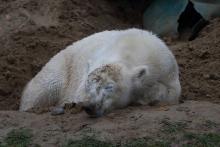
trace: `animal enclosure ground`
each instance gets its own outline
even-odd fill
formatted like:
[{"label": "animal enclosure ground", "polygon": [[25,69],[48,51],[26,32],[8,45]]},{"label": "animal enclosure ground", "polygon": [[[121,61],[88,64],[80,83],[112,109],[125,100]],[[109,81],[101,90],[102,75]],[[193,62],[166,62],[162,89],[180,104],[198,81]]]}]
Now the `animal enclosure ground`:
[{"label": "animal enclosure ground", "polygon": [[203,29],[198,38],[191,42],[174,40],[166,38],[166,41],[175,55],[180,68],[180,74],[182,89],[182,94],[181,98],[185,100],[197,100],[195,101],[188,101],[178,106],[156,108],[142,107],[132,107],[122,110],[118,110],[105,117],[97,119],[90,119],[83,112],[76,114],[67,113],[61,116],[54,117],[47,114],[37,115],[17,112],[20,100],[22,90],[24,86],[41,68],[53,55],[73,42],[93,33],[108,29],[121,29],[133,27],[137,27],[141,28],[141,19],[135,12],[129,11],[115,0],[61,0],[57,1],[51,0],[43,1],[45,0],[0,0],[0,80],[0,142],[4,143],[4,139],[11,130],[23,128],[31,129],[33,144],[39,144],[42,146],[61,146],[69,141],[65,139],[81,139],[82,135],[91,136],[95,135],[100,141],[112,141],[115,143],[121,142],[126,145],[126,140],[140,139],[135,143],[149,143],[153,137],[152,144],[159,141],[168,145],[186,145],[189,143],[195,143],[195,146],[201,142],[209,145],[210,141],[204,140],[204,136],[214,142],[219,142],[218,136],[220,132],[220,106],[219,108],[220,99],[220,18],[212,19],[209,25]]},{"label": "animal enclosure ground", "polygon": [[[58,116],[51,116],[50,113],[39,114],[23,113],[15,111],[0,111],[0,138],[1,142],[6,143],[5,139],[11,131],[14,131],[15,136],[13,140],[17,139],[15,132],[20,132],[25,140],[25,142],[44,147],[61,147],[65,145],[67,147],[93,144],[93,147],[99,146],[96,144],[101,144],[107,146],[115,146],[120,147],[124,145],[132,147],[137,147],[149,145],[154,146],[161,146],[165,147],[174,146],[192,146],[217,147],[220,143],[220,105],[207,102],[188,101],[180,105],[165,107],[148,107],[144,106],[140,107],[130,107],[120,110],[116,110],[106,116],[97,119],[89,118],[85,112],[78,113],[76,114],[68,113]],[[23,139],[18,142],[24,142]],[[27,135],[28,132],[31,135]]]}]

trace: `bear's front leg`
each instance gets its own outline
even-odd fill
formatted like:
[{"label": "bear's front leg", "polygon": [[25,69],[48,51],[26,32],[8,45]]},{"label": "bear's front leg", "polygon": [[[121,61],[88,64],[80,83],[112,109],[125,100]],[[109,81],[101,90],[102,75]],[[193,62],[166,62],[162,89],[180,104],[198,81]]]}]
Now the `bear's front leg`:
[{"label": "bear's front leg", "polygon": [[167,87],[163,84],[159,82],[157,82],[152,85],[147,86],[148,88],[144,90],[144,92],[143,96],[139,99],[138,103],[142,104],[143,105],[149,105],[153,106],[159,104],[166,104],[167,101],[168,91]]}]

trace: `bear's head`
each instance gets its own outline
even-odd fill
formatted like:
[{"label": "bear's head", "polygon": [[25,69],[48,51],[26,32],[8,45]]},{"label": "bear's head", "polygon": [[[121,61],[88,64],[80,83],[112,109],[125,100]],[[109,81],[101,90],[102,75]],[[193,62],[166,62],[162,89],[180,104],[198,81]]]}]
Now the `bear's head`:
[{"label": "bear's head", "polygon": [[130,104],[132,100],[131,101],[130,95],[134,87],[140,87],[144,78],[145,77],[147,72],[147,68],[146,66],[142,66],[136,67],[133,69],[128,69],[127,67],[117,64],[109,64],[102,66],[99,68],[97,68],[88,75],[85,85],[85,96],[87,101],[85,102],[83,106],[86,112],[90,115],[94,117],[98,117],[111,111],[111,110],[124,107]]}]

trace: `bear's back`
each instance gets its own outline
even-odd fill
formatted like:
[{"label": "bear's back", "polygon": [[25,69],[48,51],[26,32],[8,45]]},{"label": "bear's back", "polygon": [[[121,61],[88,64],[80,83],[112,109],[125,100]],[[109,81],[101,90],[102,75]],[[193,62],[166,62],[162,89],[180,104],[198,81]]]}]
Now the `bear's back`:
[{"label": "bear's back", "polygon": [[[176,62],[174,57],[168,48],[162,40],[161,40],[155,35],[150,32],[138,29],[132,29],[117,31],[118,30],[111,31],[107,31],[96,33],[74,43],[66,48],[66,55],[72,57],[70,58],[75,58],[73,64],[77,64],[80,69],[76,69],[79,70],[86,71],[90,72],[96,68],[101,66],[105,64],[108,64],[116,62],[122,62],[131,68],[135,66],[143,65],[147,64],[153,67],[160,66],[162,71],[166,69],[170,70],[170,68],[177,68]],[[168,72],[167,70],[163,72]]]}]

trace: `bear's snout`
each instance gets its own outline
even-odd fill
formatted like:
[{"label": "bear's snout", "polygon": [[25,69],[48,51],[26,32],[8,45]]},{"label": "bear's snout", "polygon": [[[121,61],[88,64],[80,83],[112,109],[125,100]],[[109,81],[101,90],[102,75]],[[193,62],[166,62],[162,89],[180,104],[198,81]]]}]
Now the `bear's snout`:
[{"label": "bear's snout", "polygon": [[95,108],[95,106],[94,105],[90,105],[88,106],[84,106],[84,110],[85,110],[87,114],[92,115],[90,114],[94,114]]},{"label": "bear's snout", "polygon": [[98,117],[102,116],[102,115],[101,111],[96,108],[96,105],[92,104],[91,104],[87,106],[84,106],[83,108],[87,114],[91,116],[92,117]]}]

